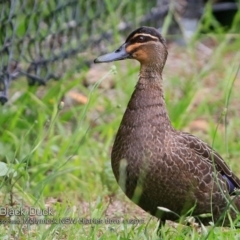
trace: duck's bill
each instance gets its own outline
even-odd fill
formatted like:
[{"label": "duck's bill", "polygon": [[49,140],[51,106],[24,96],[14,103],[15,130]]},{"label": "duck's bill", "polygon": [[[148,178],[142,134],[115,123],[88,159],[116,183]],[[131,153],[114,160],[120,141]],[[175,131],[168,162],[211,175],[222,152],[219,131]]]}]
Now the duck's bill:
[{"label": "duck's bill", "polygon": [[120,48],[115,51],[111,53],[106,54],[99,57],[94,60],[94,63],[99,63],[110,62],[119,60],[123,60],[130,57],[130,54],[126,52],[125,47],[126,44],[123,44]]}]

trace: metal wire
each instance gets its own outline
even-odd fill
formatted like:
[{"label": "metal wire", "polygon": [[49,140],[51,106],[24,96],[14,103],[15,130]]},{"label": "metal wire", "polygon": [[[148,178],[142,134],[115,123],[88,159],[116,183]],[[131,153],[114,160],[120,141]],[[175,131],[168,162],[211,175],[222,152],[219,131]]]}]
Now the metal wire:
[{"label": "metal wire", "polygon": [[[47,83],[51,79],[58,80],[65,73],[75,67],[70,62],[71,58],[79,53],[84,52],[93,42],[93,36],[96,28],[99,23],[95,20],[99,19],[101,23],[104,17],[99,18],[107,12],[105,1],[101,0],[80,1],[78,0],[47,0],[43,1],[35,0],[1,0],[0,3],[0,102],[4,104],[7,100],[7,92],[11,81],[24,75],[27,78],[29,85],[38,84],[42,85]],[[120,3],[116,3],[116,8]],[[65,61],[67,58],[69,62]]]},{"label": "metal wire", "polygon": [[[189,15],[196,17],[202,9],[203,0],[166,0],[132,1],[124,0],[120,1],[98,0],[87,0],[89,1],[78,0],[0,0],[0,103],[5,103],[8,99],[7,91],[12,80],[25,77],[30,85],[38,84],[43,86],[51,79],[57,80],[63,77],[64,74],[75,69],[80,69],[85,65],[89,65],[93,58],[86,56],[86,50],[96,50],[103,53],[106,49],[105,39],[109,43],[113,37],[115,31],[126,34],[127,31],[141,25],[147,25],[159,27],[163,24],[163,21],[169,10],[168,6],[170,1],[175,1],[176,9],[180,14],[188,16]],[[199,7],[195,8],[197,2]]]}]

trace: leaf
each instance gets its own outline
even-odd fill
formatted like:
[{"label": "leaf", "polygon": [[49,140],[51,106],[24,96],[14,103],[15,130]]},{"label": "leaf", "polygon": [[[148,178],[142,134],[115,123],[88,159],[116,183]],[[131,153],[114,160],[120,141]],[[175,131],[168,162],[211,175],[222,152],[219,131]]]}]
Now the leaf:
[{"label": "leaf", "polygon": [[156,207],[161,211],[171,213],[172,213],[178,217],[180,218],[180,216],[176,213],[167,208],[163,207]]},{"label": "leaf", "polygon": [[13,169],[9,169],[8,174],[7,172],[7,176],[10,178],[13,178],[17,176],[18,175],[17,171]]},{"label": "leaf", "polygon": [[170,213],[174,212],[168,209],[169,208],[162,207],[158,207],[159,210],[166,212],[172,212]]},{"label": "leaf", "polygon": [[8,172],[8,168],[6,163],[2,162],[0,162],[0,176],[5,176]]}]

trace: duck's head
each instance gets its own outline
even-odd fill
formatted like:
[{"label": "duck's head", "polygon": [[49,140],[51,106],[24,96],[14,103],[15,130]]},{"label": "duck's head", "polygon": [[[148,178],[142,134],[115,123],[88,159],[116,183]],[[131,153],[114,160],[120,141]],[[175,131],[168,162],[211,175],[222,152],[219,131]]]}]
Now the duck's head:
[{"label": "duck's head", "polygon": [[152,65],[155,64],[159,65],[162,67],[164,66],[167,56],[167,49],[165,41],[157,29],[150,27],[140,27],[131,33],[127,38],[124,44],[119,47],[116,51],[103,55],[95,59],[93,63],[98,63],[109,62],[127,59],[134,59],[138,60],[142,64]]}]

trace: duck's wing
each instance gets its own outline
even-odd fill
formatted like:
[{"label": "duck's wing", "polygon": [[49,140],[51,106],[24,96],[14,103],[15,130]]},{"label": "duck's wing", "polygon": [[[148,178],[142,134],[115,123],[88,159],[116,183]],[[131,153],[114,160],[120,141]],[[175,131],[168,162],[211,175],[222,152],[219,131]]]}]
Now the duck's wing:
[{"label": "duck's wing", "polygon": [[189,147],[194,150],[195,153],[200,156],[203,157],[202,159],[206,160],[212,165],[215,167],[216,171],[220,172],[224,175],[234,183],[235,187],[240,188],[240,179],[234,174],[220,155],[215,151],[207,144],[195,136],[185,132],[180,132],[179,135],[180,139],[181,142]]}]

